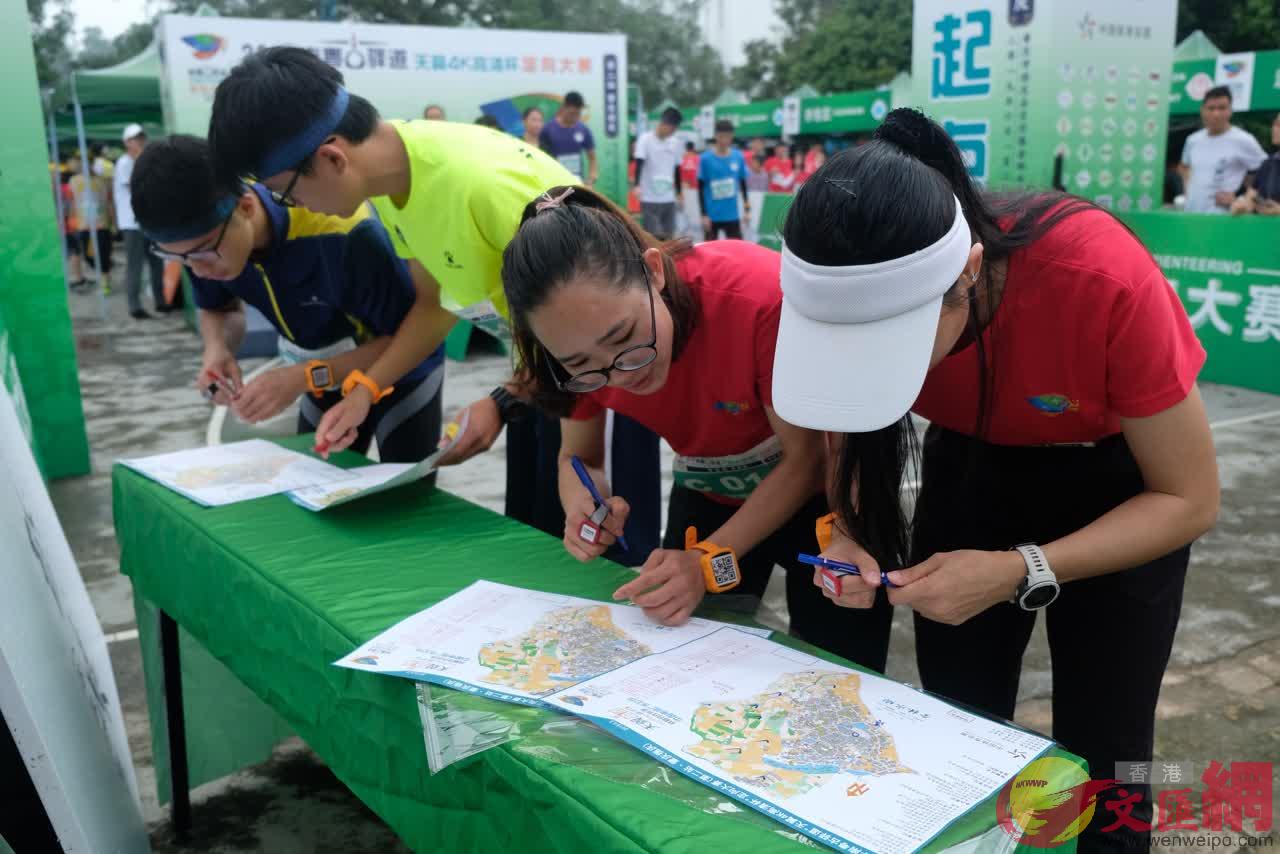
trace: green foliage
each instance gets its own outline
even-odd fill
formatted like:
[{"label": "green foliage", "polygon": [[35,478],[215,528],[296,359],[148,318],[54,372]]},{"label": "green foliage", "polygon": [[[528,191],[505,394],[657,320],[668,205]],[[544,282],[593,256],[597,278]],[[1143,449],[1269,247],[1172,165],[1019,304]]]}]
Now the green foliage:
[{"label": "green foliage", "polygon": [[1280,49],[1280,4],[1273,0],[1179,0],[1177,38],[1179,42],[1196,29],[1202,30],[1210,40],[1225,52],[1262,51]]},{"label": "green foliage", "polygon": [[758,41],[746,46],[747,62],[730,73],[733,84],[748,90],[754,98],[777,98],[805,84],[824,92],[846,91],[871,88],[888,82],[898,72],[909,68],[911,49],[911,0],[779,0],[776,7],[784,28],[780,46]]},{"label": "green foliage", "polygon": [[74,20],[67,0],[26,0],[32,32],[33,44],[37,68],[37,78],[42,89],[54,87],[67,73],[71,66],[70,41]]}]

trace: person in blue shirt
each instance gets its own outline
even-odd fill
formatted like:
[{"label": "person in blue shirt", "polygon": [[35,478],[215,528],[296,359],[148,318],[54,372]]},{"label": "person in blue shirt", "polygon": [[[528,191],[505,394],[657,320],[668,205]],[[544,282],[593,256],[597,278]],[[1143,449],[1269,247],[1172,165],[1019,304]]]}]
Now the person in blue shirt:
[{"label": "person in blue shirt", "polygon": [[[584,97],[574,90],[564,96],[561,106],[552,120],[544,125],[539,136],[540,147],[557,160],[572,174],[589,186],[594,186],[599,176],[599,165],[593,136],[589,128],[581,120],[585,105]],[[584,173],[584,156],[587,162],[587,171]]]},{"label": "person in blue shirt", "polygon": [[[131,182],[132,206],[141,229],[155,245],[155,253],[188,266],[205,350],[196,383],[248,424],[268,420],[299,401],[298,432],[313,432],[324,413],[357,385],[367,384],[363,374],[385,350],[401,321],[414,305],[418,293],[407,264],[397,256],[384,228],[367,202],[352,217],[335,217],[284,204],[261,184],[226,189],[217,182],[207,143],[194,137],[180,135],[149,145],[135,164]],[[435,450],[441,432],[442,346],[421,363],[408,368],[392,388],[385,390],[360,428],[354,448],[363,453],[375,438],[383,462],[417,462]],[[287,364],[244,382],[235,356],[245,332],[244,302],[256,307],[279,332],[279,352]]]},{"label": "person in blue shirt", "polygon": [[703,152],[700,158],[698,173],[699,198],[702,204],[702,222],[706,240],[716,240],[719,233],[723,233],[726,239],[743,239],[739,205],[739,192],[742,199],[742,211],[749,216],[750,208],[746,184],[748,172],[742,152],[733,147],[734,129],[732,122],[723,119],[716,122],[714,130],[715,147]]}]

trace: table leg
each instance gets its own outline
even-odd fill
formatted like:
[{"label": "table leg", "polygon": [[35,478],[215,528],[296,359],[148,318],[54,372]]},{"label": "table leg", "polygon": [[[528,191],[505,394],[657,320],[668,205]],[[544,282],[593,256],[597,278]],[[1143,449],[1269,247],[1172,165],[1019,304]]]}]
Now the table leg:
[{"label": "table leg", "polygon": [[182,842],[189,840],[191,824],[188,759],[186,742],[179,643],[177,624],[168,614],[160,609],[160,639],[163,669],[171,785],[171,816],[175,837]]}]

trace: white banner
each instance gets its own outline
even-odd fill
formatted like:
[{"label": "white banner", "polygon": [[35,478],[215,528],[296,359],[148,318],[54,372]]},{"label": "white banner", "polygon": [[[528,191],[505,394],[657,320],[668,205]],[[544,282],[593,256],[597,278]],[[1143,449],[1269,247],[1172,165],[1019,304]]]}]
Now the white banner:
[{"label": "white banner", "polygon": [[469,123],[484,115],[493,116],[508,133],[523,134],[523,112],[531,106],[541,109],[549,123],[565,92],[578,91],[588,105],[582,119],[592,130],[600,160],[600,188],[617,200],[625,198],[627,157],[626,38],[620,35],[327,22],[165,15],[158,26],[163,65],[162,86],[166,126],[170,132],[206,135],[215,87],[244,57],[269,46],[290,45],[306,48],[342,72],[349,90],[370,100],[385,118],[417,119],[428,105],[441,105],[448,120]]},{"label": "white banner", "polygon": [[0,385],[0,470],[5,471],[6,487],[0,490],[0,542],[5,543],[4,594],[0,599],[0,708],[66,854],[131,854],[150,851],[114,677],[101,628],[43,482],[23,436],[10,394]]}]

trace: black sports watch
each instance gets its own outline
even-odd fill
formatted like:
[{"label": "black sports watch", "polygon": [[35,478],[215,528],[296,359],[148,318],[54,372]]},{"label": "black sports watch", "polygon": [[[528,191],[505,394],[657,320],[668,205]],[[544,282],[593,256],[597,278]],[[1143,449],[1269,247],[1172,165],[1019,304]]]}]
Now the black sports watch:
[{"label": "black sports watch", "polygon": [[1027,570],[1027,576],[1020,582],[1013,601],[1024,610],[1035,611],[1043,608],[1055,601],[1060,592],[1060,586],[1041,548],[1033,542],[1016,546],[1014,550],[1018,551],[1024,560]]},{"label": "black sports watch", "polygon": [[507,424],[520,421],[527,417],[531,409],[530,405],[520,399],[511,393],[503,386],[498,386],[490,392],[489,396],[494,400],[497,405],[500,417],[503,423]]}]

